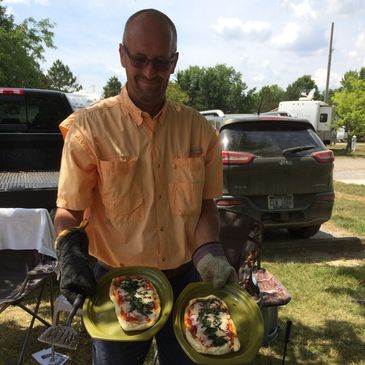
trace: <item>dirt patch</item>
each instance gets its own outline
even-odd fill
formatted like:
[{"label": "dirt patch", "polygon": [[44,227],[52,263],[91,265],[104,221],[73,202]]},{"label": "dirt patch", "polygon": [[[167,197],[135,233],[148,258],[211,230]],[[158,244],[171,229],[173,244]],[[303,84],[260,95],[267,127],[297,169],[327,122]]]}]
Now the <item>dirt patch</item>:
[{"label": "dirt patch", "polygon": [[365,264],[365,251],[362,252],[358,255],[362,258],[356,259],[335,259],[328,261],[324,261],[324,263],[331,266],[351,267],[364,266]]},{"label": "dirt patch", "polygon": [[365,196],[353,195],[340,192],[336,192],[336,197],[352,201],[357,201],[365,204]]},{"label": "dirt patch", "polygon": [[319,233],[314,237],[317,238],[321,238],[321,234],[324,235],[329,235],[335,237],[356,237],[357,235],[353,232],[344,228],[336,226],[333,222],[329,221],[321,225],[321,229]]},{"label": "dirt patch", "polygon": [[309,262],[320,265],[327,265],[347,267],[352,267],[365,266],[365,243],[364,238],[359,238],[354,232],[337,226],[333,222],[329,221],[321,225],[321,229],[316,235],[309,239],[293,239],[285,230],[281,231],[274,231],[263,243],[263,261],[302,262]]}]

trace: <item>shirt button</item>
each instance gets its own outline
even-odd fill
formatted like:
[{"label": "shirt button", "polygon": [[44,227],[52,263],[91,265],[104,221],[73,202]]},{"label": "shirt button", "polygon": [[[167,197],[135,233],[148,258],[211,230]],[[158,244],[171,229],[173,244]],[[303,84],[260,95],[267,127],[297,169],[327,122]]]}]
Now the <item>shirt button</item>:
[{"label": "shirt button", "polygon": [[158,194],[158,198],[159,200],[162,199],[162,195],[160,194]]},{"label": "shirt button", "polygon": [[157,163],[156,167],[159,168],[160,168],[160,163]]},{"label": "shirt button", "polygon": [[163,257],[161,258],[162,262],[165,262],[167,260],[165,259],[167,258]]},{"label": "shirt button", "polygon": [[164,228],[162,227],[160,227],[160,231],[163,232],[164,230]]}]

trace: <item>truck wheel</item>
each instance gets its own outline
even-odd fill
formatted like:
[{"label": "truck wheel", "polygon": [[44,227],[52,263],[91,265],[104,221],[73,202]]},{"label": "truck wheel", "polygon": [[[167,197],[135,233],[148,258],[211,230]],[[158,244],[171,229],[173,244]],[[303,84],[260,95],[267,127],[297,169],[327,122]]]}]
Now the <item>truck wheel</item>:
[{"label": "truck wheel", "polygon": [[292,228],[288,229],[289,232],[293,237],[298,238],[308,238],[316,234],[319,230],[321,226],[322,225],[315,225],[317,226],[312,226],[297,228]]}]

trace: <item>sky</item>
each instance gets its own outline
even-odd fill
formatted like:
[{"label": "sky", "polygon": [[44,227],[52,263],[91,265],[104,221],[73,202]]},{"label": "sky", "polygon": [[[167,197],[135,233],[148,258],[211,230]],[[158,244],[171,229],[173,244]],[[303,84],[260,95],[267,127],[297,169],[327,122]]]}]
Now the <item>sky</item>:
[{"label": "sky", "polygon": [[325,90],[329,57],[330,36],[332,22],[334,26],[329,84],[330,88],[338,87],[345,72],[352,70],[360,70],[365,64],[365,0],[153,0],[3,0],[2,5],[6,6],[8,14],[13,14],[16,24],[29,17],[39,20],[48,18],[55,23],[54,40],[57,49],[47,49],[45,53],[46,62],[41,67],[46,71],[57,58],[70,67],[84,91],[100,93],[110,77],[117,76],[124,85],[126,79],[124,70],[120,64],[118,50],[126,20],[136,11],[147,8],[155,8],[169,16],[177,27],[179,59],[175,72],[185,70],[191,66],[212,67],[218,64],[225,64],[240,72],[249,89],[276,84],[285,90],[287,86],[305,74],[310,74],[321,91]]}]

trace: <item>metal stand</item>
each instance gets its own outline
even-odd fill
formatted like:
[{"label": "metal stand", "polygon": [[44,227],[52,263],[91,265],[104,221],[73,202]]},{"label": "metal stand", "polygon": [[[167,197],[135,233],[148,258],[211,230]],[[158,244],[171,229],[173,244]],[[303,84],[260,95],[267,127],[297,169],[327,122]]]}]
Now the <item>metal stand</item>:
[{"label": "metal stand", "polygon": [[287,348],[287,344],[288,344],[291,332],[292,321],[288,320],[286,323],[286,327],[284,343],[284,349],[283,354],[282,365],[285,365],[285,361]]}]

